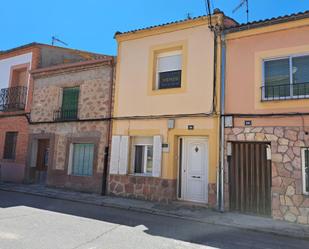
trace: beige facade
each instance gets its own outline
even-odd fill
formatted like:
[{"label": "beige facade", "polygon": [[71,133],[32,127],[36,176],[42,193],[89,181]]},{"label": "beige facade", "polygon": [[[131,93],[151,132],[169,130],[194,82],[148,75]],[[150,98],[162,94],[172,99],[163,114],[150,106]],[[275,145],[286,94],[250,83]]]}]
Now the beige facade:
[{"label": "beige facade", "polygon": [[[108,140],[109,136],[110,124],[111,93],[113,77],[113,59],[108,59],[72,64],[64,67],[54,68],[49,68],[45,71],[41,70],[32,73],[34,81],[33,104],[31,114],[30,137],[28,168],[28,180],[33,181],[46,181],[47,185],[58,187],[65,187],[78,190],[101,193],[104,170],[107,166],[104,161],[106,148],[109,144]],[[85,156],[84,160],[93,162],[93,165],[88,166],[91,173],[86,175],[74,174],[74,157],[72,149],[75,144],[83,145],[84,144],[90,145],[93,150],[91,154],[92,160]],[[79,88],[77,116],[69,119],[61,114],[59,119],[58,113],[63,111],[62,107],[63,99],[65,89],[75,88]],[[48,160],[48,166],[45,172],[38,169],[39,165],[39,147],[40,140],[48,140],[49,145]]]},{"label": "beige facade", "polygon": [[[156,27],[122,34],[115,34],[118,42],[118,55],[113,116],[113,129],[112,134],[116,141],[112,145],[110,172],[110,190],[111,194],[151,200],[168,201],[178,199],[185,200],[181,193],[181,176],[183,172],[180,166],[183,152],[180,144],[185,138],[202,139],[208,143],[207,148],[201,156],[205,156],[208,164],[202,167],[204,184],[201,188],[204,196],[200,201],[211,206],[215,206],[216,200],[215,186],[216,180],[216,171],[218,164],[218,138],[219,116],[215,115],[218,105],[218,88],[214,88],[215,35],[210,29],[207,16],[195,19]],[[152,172],[141,173],[137,162],[138,158],[137,147],[145,146],[145,142],[135,142],[145,140],[153,151]],[[181,79],[178,78],[177,87],[160,87],[161,81],[159,80],[161,67],[174,67],[181,72]],[[213,17],[213,24],[220,26],[227,20],[221,12]],[[126,153],[125,158],[113,155],[113,149],[118,148],[119,145],[121,154]],[[167,62],[161,62],[161,58],[165,58]],[[126,141],[124,144],[117,140]],[[178,59],[178,63],[172,61]],[[167,80],[176,79],[172,77]],[[217,97],[213,97],[215,92]]]}]

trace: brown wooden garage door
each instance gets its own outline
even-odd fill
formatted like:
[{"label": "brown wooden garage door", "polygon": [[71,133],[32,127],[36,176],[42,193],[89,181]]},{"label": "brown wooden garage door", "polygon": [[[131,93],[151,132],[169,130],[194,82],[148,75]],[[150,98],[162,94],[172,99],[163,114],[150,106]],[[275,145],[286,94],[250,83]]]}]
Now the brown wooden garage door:
[{"label": "brown wooden garage door", "polygon": [[232,144],[232,155],[229,161],[229,179],[230,201],[230,207],[232,211],[237,211],[247,213],[253,213],[261,215],[271,215],[271,161],[267,159],[267,148],[268,144],[264,143],[234,142]]}]

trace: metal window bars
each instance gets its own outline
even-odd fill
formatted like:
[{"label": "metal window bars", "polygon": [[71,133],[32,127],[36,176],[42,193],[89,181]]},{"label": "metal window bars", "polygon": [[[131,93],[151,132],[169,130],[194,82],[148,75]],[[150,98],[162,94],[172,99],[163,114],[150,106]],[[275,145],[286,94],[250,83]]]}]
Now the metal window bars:
[{"label": "metal window bars", "polygon": [[0,111],[13,111],[24,110],[26,105],[27,93],[27,87],[21,86],[15,86],[17,87],[4,88],[0,90]]},{"label": "metal window bars", "polygon": [[65,109],[61,108],[61,109],[54,111],[54,121],[63,121],[74,120],[78,120],[78,110],[76,109]]},{"label": "metal window bars", "polygon": [[309,82],[305,82],[303,83],[286,84],[280,85],[265,85],[261,87],[261,101],[281,100],[292,99],[304,99],[309,98]]}]

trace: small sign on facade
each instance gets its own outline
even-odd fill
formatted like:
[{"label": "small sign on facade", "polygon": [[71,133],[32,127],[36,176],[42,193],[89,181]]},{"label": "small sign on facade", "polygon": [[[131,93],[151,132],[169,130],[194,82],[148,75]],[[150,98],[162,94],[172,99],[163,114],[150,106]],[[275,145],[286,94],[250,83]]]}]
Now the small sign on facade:
[{"label": "small sign on facade", "polygon": [[188,125],[188,130],[194,130],[194,125]]},{"label": "small sign on facade", "polygon": [[252,120],[246,120],[244,121],[245,125],[246,126],[252,126]]},{"label": "small sign on facade", "polygon": [[163,143],[162,146],[162,152],[168,153],[169,151],[169,144],[167,143]]}]

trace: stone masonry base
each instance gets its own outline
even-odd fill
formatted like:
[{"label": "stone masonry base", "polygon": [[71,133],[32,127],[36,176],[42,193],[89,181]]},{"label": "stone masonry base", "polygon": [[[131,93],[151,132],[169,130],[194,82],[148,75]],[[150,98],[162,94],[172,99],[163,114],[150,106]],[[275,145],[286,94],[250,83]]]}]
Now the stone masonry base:
[{"label": "stone masonry base", "polygon": [[112,195],[153,201],[166,202],[166,203],[176,199],[176,192],[177,184],[176,180],[163,179],[159,178],[141,176],[119,175],[109,175],[109,193]]},{"label": "stone masonry base", "polygon": [[[177,199],[177,180],[172,180],[150,177],[141,176],[123,175],[109,175],[109,193],[112,195],[137,199],[162,202],[168,203]],[[216,184],[208,184],[208,207],[216,207]]]},{"label": "stone masonry base", "polygon": [[[234,128],[225,129],[225,138],[227,142],[240,141],[263,141],[271,143],[272,165],[272,216],[275,219],[304,224],[309,224],[309,196],[303,194],[302,183],[301,147],[309,147],[309,134],[305,131],[309,131],[309,127],[236,127]],[[225,175],[225,182],[228,183],[228,168],[227,163],[226,162]],[[228,203],[228,189],[226,189],[226,198],[225,202]],[[228,184],[224,186],[228,187]]]}]

